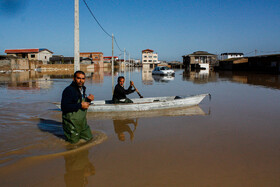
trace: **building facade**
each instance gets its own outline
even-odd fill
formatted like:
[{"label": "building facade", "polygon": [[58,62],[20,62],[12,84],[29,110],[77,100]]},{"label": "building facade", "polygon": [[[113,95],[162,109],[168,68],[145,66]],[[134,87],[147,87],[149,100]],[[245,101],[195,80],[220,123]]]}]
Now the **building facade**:
[{"label": "building facade", "polygon": [[197,51],[193,53],[188,55],[182,56],[183,58],[183,62],[184,66],[188,69],[204,69],[209,70],[216,62],[217,64],[217,55],[209,53],[205,51]]},{"label": "building facade", "polygon": [[37,49],[11,49],[5,50],[5,53],[8,55],[14,56],[18,58],[27,58],[29,60],[38,60],[43,62],[43,64],[47,64],[49,61],[50,57],[52,57],[53,52],[47,49],[43,48]]},{"label": "building facade", "polygon": [[154,53],[154,51],[150,49],[144,49],[146,50],[142,50],[142,66],[144,67],[155,68],[159,63],[158,58],[158,54],[156,53]]},{"label": "building facade", "polygon": [[[104,56],[104,62],[107,63],[111,63],[112,57],[113,56]],[[118,59],[119,60],[118,56],[114,56],[114,61],[115,63]]]},{"label": "building facade", "polygon": [[221,60],[224,60],[232,58],[240,58],[244,57],[244,54],[242,53],[222,53],[221,56]]},{"label": "building facade", "polygon": [[99,67],[104,67],[104,63],[103,54],[102,52],[81,52],[80,55],[80,57],[84,58],[88,58],[92,59],[92,62]]}]

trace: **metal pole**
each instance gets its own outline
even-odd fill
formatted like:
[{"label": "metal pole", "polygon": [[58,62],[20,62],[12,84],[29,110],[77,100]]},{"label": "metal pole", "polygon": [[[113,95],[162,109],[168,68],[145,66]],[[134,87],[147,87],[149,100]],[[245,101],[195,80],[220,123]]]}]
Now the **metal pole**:
[{"label": "metal pole", "polygon": [[130,65],[131,65],[130,62],[130,52],[129,54],[129,81],[131,81],[130,76],[130,70],[131,72]]},{"label": "metal pole", "polygon": [[79,69],[80,71],[80,57],[79,40],[79,0],[75,0],[75,4],[74,19],[74,72],[78,71]]},{"label": "metal pole", "polygon": [[112,61],[111,65],[112,77],[112,95],[114,92],[114,41],[113,43],[114,39],[114,35],[112,33],[112,59],[111,57]]},{"label": "metal pole", "polygon": [[126,60],[125,58],[126,56],[125,48],[124,49],[124,65]]},{"label": "metal pole", "polygon": [[[124,49],[124,63],[122,63],[122,68],[124,68],[124,76],[126,80],[125,68],[126,68],[125,64],[126,60],[126,56],[125,47]],[[124,82],[124,87],[126,85]]]}]

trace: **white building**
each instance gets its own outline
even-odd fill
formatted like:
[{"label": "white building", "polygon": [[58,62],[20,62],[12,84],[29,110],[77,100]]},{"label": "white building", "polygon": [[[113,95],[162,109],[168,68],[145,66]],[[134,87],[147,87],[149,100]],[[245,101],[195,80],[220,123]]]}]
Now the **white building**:
[{"label": "white building", "polygon": [[47,49],[43,48],[42,49],[36,48],[38,49],[11,49],[5,50],[5,52],[7,55],[11,55],[20,58],[27,58],[29,60],[39,60],[43,62],[43,64],[47,64],[47,61],[48,63],[50,57],[52,57],[53,52]]},{"label": "white building", "polygon": [[242,53],[222,53],[221,56],[221,60],[224,60],[232,58],[240,58],[244,56],[244,54]]},{"label": "white building", "polygon": [[159,63],[158,58],[158,54],[156,53],[154,53],[154,51],[150,49],[144,49],[146,50],[142,50],[142,66],[145,67],[143,66],[147,67],[152,68],[156,67]]}]

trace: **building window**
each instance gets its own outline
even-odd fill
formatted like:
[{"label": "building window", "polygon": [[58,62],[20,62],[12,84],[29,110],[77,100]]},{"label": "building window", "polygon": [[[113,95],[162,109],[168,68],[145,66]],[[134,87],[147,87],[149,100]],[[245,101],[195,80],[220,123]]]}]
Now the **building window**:
[{"label": "building window", "polygon": [[149,58],[152,58],[152,56],[149,56]]},{"label": "building window", "polygon": [[153,68],[153,64],[150,64],[150,68]]},{"label": "building window", "polygon": [[45,58],[46,59],[47,59],[46,55]]},{"label": "building window", "polygon": [[147,60],[144,60],[144,62],[147,62]]},{"label": "building window", "polygon": [[31,58],[35,58],[35,54],[31,54]]},{"label": "building window", "polygon": [[153,60],[153,62],[157,62],[157,60]]},{"label": "building window", "polygon": [[144,56],[144,58],[147,58],[147,56]]},{"label": "building window", "polygon": [[157,56],[154,56],[154,58],[157,58]]},{"label": "building window", "polygon": [[152,62],[152,60],[149,60],[149,62]]}]

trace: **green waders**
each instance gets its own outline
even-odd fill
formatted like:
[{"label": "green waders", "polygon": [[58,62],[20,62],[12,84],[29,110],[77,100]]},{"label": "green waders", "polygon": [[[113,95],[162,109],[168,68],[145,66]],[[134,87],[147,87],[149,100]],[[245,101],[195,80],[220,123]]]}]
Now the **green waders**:
[{"label": "green waders", "polygon": [[81,139],[83,139],[87,141],[91,140],[93,138],[92,133],[89,126],[88,126],[86,117],[87,111],[87,110],[80,109],[76,112],[70,112],[62,115],[63,127],[64,133],[66,137],[67,141],[68,141],[73,144],[78,142]]}]

